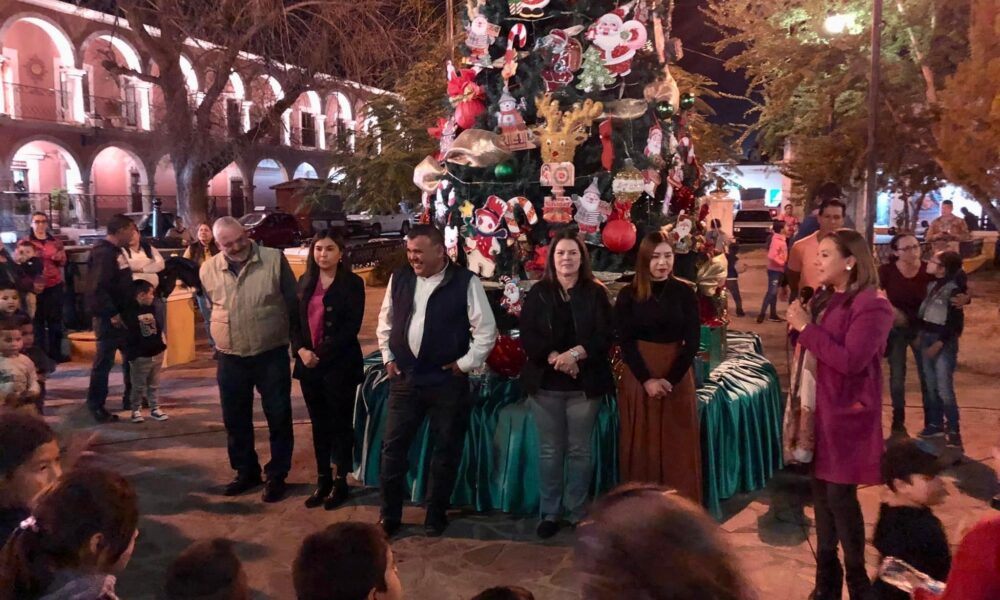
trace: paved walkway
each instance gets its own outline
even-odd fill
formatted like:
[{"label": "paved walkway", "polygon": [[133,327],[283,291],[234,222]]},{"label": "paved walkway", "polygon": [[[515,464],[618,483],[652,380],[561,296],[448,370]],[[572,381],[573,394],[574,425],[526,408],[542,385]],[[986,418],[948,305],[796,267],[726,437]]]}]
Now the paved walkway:
[{"label": "paved walkway", "polygon": [[[256,494],[233,499],[219,495],[230,476],[212,363],[202,351],[203,360],[164,371],[162,394],[170,421],[93,427],[82,406],[90,365],[65,364],[49,384],[51,415],[61,429],[79,435],[98,433],[93,455],[84,460],[123,472],[137,487],[141,498],[141,533],[132,562],[120,579],[119,594],[129,600],[156,599],[167,563],[188,544],[199,537],[224,536],[234,540],[257,598],[293,599],[290,571],[297,547],[306,535],[339,520],[377,521],[377,493],[357,488],[350,504],[334,512],[304,509],[302,502],[311,491],[313,472],[308,417],[296,386],[293,398],[296,444],[288,499],[272,506],[260,503]],[[540,600],[578,599],[572,572],[572,532],[564,532],[543,543],[534,538],[535,520],[496,513],[489,515],[456,514],[444,538],[427,540],[415,530],[393,543],[408,599],[465,600],[487,586],[517,583],[531,589]],[[983,298],[970,306],[957,379],[968,459],[948,473],[951,495],[938,512],[955,544],[964,528],[988,512],[993,479],[990,446],[997,434],[1000,400],[995,392],[997,368],[987,352],[1000,334],[997,312],[1000,276],[974,276],[973,291]],[[762,598],[805,599],[811,587],[814,567],[812,509],[802,504],[808,493],[805,479],[783,471],[761,492],[732,498],[725,503],[727,517],[720,523]],[[749,317],[736,320],[731,327],[761,332],[767,354],[784,373],[786,363],[781,324],[757,324]],[[747,258],[750,270],[742,276],[746,307],[759,307],[765,280],[763,256],[758,251]],[[369,289],[363,342],[367,350],[374,348],[374,324],[383,290]],[[870,529],[877,515],[880,490],[871,486],[860,491],[866,522]],[[911,430],[922,420],[917,389],[912,381],[908,391]],[[258,409],[258,451],[266,458],[266,426]],[[422,523],[423,510],[408,507],[403,516],[408,523]],[[121,393],[120,373],[112,377],[112,393]],[[108,406],[118,403],[113,394]]]}]

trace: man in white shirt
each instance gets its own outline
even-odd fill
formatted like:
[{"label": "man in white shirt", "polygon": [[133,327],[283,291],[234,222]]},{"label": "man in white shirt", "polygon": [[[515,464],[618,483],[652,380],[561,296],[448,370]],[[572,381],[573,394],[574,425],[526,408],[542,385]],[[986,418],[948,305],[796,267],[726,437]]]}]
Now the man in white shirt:
[{"label": "man in white shirt", "polygon": [[455,481],[471,410],[468,373],[484,364],[495,342],[496,323],[482,284],[473,273],[450,262],[447,258],[442,232],[430,225],[416,225],[407,234],[407,257],[409,265],[398,270],[392,275],[383,300],[376,334],[391,386],[381,460],[381,525],[388,536],[393,535],[400,528],[410,445],[426,415],[430,415],[430,430],[434,440],[425,526],[426,535],[439,537],[447,526],[446,513]]}]

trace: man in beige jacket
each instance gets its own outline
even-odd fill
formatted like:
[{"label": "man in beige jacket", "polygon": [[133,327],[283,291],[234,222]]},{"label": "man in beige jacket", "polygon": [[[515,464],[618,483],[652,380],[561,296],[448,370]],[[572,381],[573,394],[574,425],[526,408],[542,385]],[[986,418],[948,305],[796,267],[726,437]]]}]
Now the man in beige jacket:
[{"label": "man in beige jacket", "polygon": [[264,502],[276,502],[284,496],[285,480],[291,464],[293,437],[290,395],[289,339],[291,327],[297,327],[296,280],[282,252],[276,249],[261,246],[250,240],[241,224],[231,217],[223,217],[214,222],[213,233],[221,252],[205,261],[199,272],[204,291],[211,305],[210,330],[219,354],[217,374],[224,423],[228,436],[228,452],[231,467],[236,471],[236,477],[225,489],[225,496],[241,494],[261,484],[261,467],[254,447],[253,406],[254,387],[260,393],[269,431],[271,460],[264,468],[267,478],[262,498]]}]

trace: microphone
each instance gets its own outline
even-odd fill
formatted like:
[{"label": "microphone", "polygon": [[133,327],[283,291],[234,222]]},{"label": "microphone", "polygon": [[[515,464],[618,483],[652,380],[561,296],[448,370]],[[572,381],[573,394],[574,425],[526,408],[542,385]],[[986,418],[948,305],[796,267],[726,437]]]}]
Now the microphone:
[{"label": "microphone", "polygon": [[799,292],[799,299],[802,305],[804,306],[809,303],[809,302],[814,295],[815,291],[813,287],[807,286],[802,288]]}]

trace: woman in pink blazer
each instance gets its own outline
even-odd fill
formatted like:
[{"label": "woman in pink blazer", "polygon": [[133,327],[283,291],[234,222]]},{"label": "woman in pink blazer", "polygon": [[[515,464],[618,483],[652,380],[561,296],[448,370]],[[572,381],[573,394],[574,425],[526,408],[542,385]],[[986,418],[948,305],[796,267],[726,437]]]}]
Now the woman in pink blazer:
[{"label": "woman in pink blazer", "polygon": [[845,569],[841,567],[837,552],[838,542],[843,549],[847,584],[851,600],[863,599],[869,593],[870,583],[865,569],[864,552],[864,522],[857,494],[858,484],[880,484],[880,462],[883,449],[881,418],[882,385],[881,360],[893,321],[892,304],[878,293],[878,275],[868,244],[856,230],[840,229],[820,241],[815,262],[823,287],[805,307],[798,300],[789,307],[787,319],[790,326],[799,332],[798,343],[816,357],[815,460],[812,480],[817,538],[817,570],[814,599],[840,599]]}]

